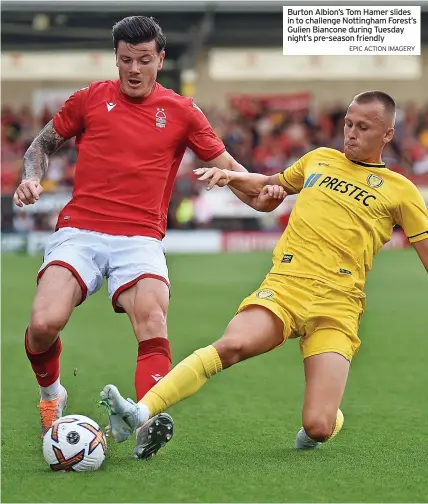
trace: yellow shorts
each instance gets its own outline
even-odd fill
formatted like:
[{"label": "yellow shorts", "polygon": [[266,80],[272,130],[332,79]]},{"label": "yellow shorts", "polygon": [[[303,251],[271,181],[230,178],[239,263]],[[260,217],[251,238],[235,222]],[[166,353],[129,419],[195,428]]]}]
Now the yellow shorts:
[{"label": "yellow shorts", "polygon": [[347,293],[317,280],[278,274],[269,273],[260,287],[243,301],[239,307],[237,313],[251,305],[260,305],[270,310],[284,322],[284,342],[289,338],[295,338],[300,337],[300,347],[304,358],[314,355],[329,352],[341,353],[349,362],[359,349],[360,341],[357,335],[361,316],[364,310],[365,297]]}]

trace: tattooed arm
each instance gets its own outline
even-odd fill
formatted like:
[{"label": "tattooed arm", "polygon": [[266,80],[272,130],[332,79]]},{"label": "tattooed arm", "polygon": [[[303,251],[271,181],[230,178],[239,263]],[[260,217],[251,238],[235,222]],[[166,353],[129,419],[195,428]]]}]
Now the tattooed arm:
[{"label": "tattooed arm", "polygon": [[56,152],[68,139],[62,137],[58,134],[53,125],[52,119],[41,131],[32,143],[26,152],[23,159],[23,167],[22,180],[14,195],[14,201],[16,205],[21,207],[24,205],[33,204],[38,200],[43,189],[40,183],[47,171],[50,156]]}]

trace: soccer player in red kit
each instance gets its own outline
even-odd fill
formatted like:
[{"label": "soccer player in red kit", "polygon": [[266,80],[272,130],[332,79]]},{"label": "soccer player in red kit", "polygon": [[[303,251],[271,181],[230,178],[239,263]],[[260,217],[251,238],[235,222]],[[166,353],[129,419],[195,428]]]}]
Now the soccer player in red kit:
[{"label": "soccer player in red kit", "polygon": [[[138,353],[135,377],[136,400],[140,400],[171,368],[171,356],[166,323],[169,300],[169,279],[162,239],[165,235],[168,207],[175,177],[186,148],[192,149],[205,163],[227,170],[246,170],[227,153],[221,140],[216,136],[206,118],[191,98],[183,97],[155,82],[164,62],[166,39],[159,26],[152,18],[133,16],[121,20],[112,28],[119,80],[95,82],[73,94],[34,140],[24,156],[22,180],[14,195],[15,204],[21,206],[36,203],[42,191],[41,181],[47,170],[50,156],[70,138],[75,137],[78,156],[72,199],[60,213],[55,231],[47,244],[43,263],[38,274],[38,285],[25,338],[25,349],[40,388],[40,410],[43,434],[62,413],[67,401],[67,393],[60,381],[61,330],[65,327],[75,307],[100,288],[105,277],[114,311],[127,313],[138,342]],[[138,431],[134,457],[146,458],[152,455],[171,438],[173,430],[172,417],[163,413],[153,418]],[[267,194],[252,198],[237,192],[238,197],[260,210],[270,210],[281,202]]]}]

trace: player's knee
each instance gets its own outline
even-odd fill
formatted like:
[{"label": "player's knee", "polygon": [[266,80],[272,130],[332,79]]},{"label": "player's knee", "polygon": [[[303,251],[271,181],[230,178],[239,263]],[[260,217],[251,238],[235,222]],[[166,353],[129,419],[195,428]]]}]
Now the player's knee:
[{"label": "player's knee", "polygon": [[246,355],[247,354],[244,341],[240,338],[235,338],[227,337],[220,340],[214,345],[219,355],[222,364],[223,370],[247,358]]},{"label": "player's knee", "polygon": [[161,308],[152,308],[141,311],[135,319],[134,325],[134,329],[138,340],[140,340],[158,337],[167,337],[167,331],[166,316]]},{"label": "player's knee", "polygon": [[334,427],[334,421],[323,415],[320,415],[309,418],[303,420],[303,426],[306,433],[309,437],[315,441],[322,442],[328,439],[331,435],[333,431]]},{"label": "player's knee", "polygon": [[66,321],[63,321],[58,318],[54,317],[46,312],[42,311],[33,313],[30,321],[28,339],[30,348],[35,351],[43,351],[50,347],[58,335],[65,325]]}]

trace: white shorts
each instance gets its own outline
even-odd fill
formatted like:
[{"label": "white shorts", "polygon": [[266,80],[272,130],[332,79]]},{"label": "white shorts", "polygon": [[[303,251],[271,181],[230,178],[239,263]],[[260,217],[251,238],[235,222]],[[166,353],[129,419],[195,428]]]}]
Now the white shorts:
[{"label": "white shorts", "polygon": [[121,293],[134,285],[143,278],[155,278],[162,281],[169,287],[168,271],[163,243],[155,238],[140,236],[117,236],[69,227],[64,227],[53,233],[46,246],[43,263],[38,273],[37,280],[39,281],[47,267],[54,264],[63,266],[71,271],[78,281],[82,289],[82,302],[89,296],[99,290],[102,285],[104,278],[107,278],[109,297],[116,312],[124,312],[123,308],[117,303],[117,299]]}]

